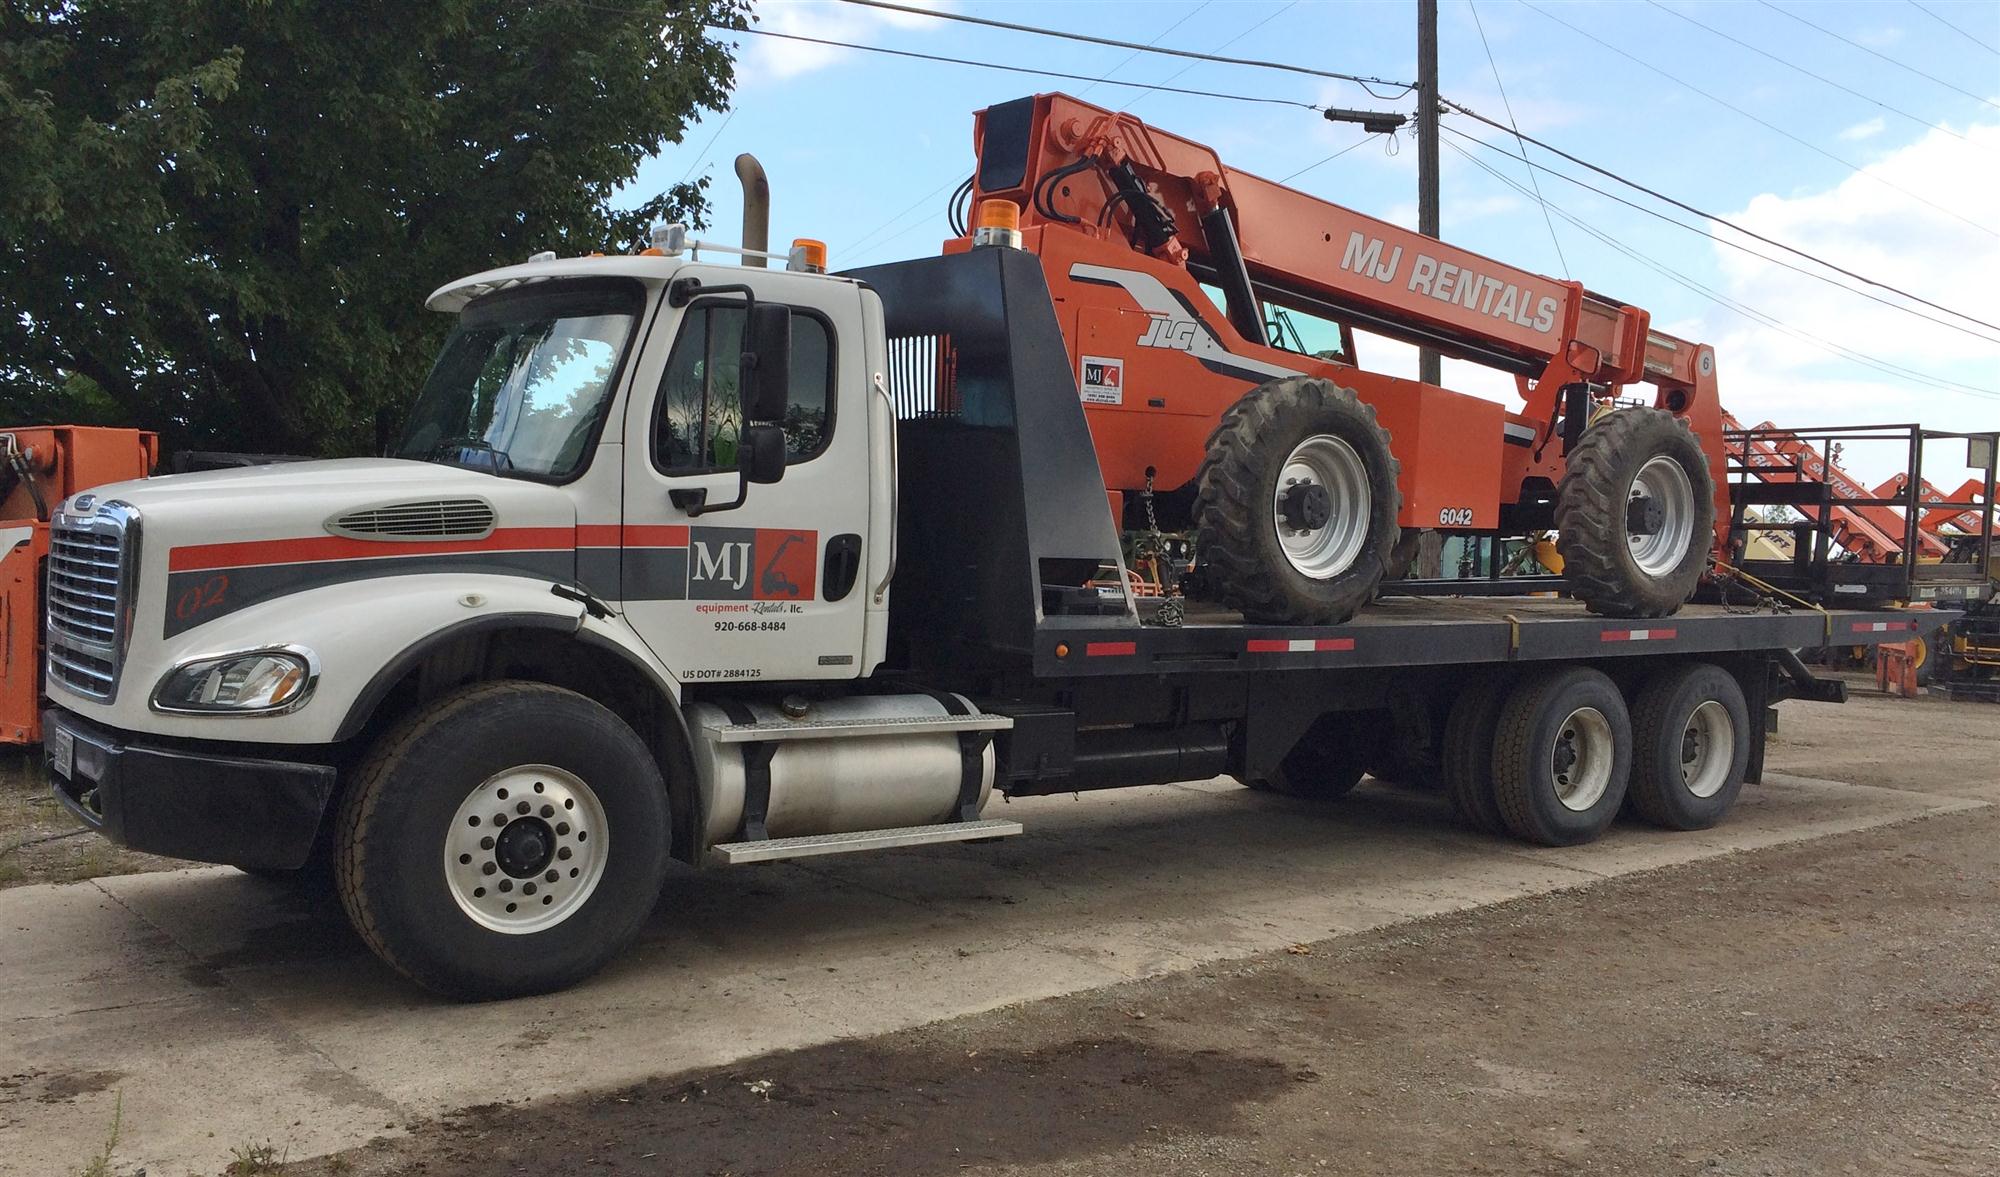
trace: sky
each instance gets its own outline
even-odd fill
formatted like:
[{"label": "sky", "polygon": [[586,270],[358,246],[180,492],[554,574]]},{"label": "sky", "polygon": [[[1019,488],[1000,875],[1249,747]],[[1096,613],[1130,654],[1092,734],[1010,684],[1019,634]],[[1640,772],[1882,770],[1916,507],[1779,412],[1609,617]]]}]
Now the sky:
[{"label": "sky", "polygon": [[[1448,98],[1607,169],[1774,239],[1960,312],[2000,325],[2000,3],[1978,0],[1687,3],[1683,0],[1439,0],[1440,92]],[[630,191],[641,197],[703,171],[714,176],[713,240],[735,242],[741,204],[730,161],[752,151],[771,176],[774,243],[805,235],[828,242],[833,269],[935,253],[946,236],[945,198],[972,167],[972,112],[994,103],[1049,89],[1074,93],[1212,146],[1229,165],[1413,228],[1417,152],[1411,135],[1372,136],[1301,109],[1145,90],[1158,84],[1351,108],[1415,111],[1415,97],[1302,75],[1131,52],[823,0],[761,0],[756,28],[1085,76],[1077,82],[741,35],[733,103],[645,166]],[[1524,165],[1448,132],[1441,139],[1442,235],[1448,242],[1648,308],[1656,328],[1715,346],[1724,405],[1749,425],[1916,422],[1945,430],[2000,430],[2000,332],[1918,306],[1954,330],[1763,261],[1544,173],[1536,176],[1546,216]],[[905,0],[922,6],[1124,40],[1406,81],[1415,78],[1415,0]],[[1447,361],[1445,386],[1515,404],[1511,377]],[[1363,337],[1362,367],[1414,377],[1413,349]],[[1962,442],[1928,447],[1925,476],[1948,491],[1964,478]],[[1686,222],[1692,218],[1528,146],[1529,157]],[[1866,481],[1900,468],[1884,446],[1852,445],[1844,463]],[[1518,155],[1522,144],[1458,115],[1444,125]]]}]

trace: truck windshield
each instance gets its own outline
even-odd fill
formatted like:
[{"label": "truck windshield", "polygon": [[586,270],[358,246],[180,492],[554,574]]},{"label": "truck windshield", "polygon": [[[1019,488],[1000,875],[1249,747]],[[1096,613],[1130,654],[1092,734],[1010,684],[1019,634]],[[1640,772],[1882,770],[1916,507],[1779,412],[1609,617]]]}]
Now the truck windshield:
[{"label": "truck windshield", "polygon": [[461,313],[417,399],[403,437],[391,455],[541,480],[566,481],[579,471],[595,438],[643,300],[637,284],[593,282],[533,287],[486,296],[470,303]]}]

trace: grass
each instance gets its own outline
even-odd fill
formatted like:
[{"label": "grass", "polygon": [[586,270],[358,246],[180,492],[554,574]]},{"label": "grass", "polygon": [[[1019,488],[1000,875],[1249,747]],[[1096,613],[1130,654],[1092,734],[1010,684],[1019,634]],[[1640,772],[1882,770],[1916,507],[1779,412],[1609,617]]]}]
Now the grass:
[{"label": "grass", "polygon": [[269,1142],[259,1143],[247,1143],[231,1148],[232,1159],[223,1171],[224,1177],[267,1177],[283,1173],[288,1158]]},{"label": "grass", "polygon": [[122,1090],[117,1093],[113,1116],[102,1149],[89,1160],[80,1172],[80,1177],[112,1177],[111,1163],[122,1132]]}]

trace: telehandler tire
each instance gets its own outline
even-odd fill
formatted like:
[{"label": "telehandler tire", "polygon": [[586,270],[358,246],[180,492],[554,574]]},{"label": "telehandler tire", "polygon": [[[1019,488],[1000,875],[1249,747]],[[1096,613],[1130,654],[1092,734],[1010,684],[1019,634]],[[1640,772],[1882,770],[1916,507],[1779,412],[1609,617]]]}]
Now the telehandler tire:
[{"label": "telehandler tire", "polygon": [[1287,377],[1254,388],[1226,412],[1209,439],[1192,511],[1209,591],[1252,623],[1325,625],[1345,622],[1374,596],[1399,537],[1399,465],[1371,406],[1359,402],[1354,392],[1319,378]]},{"label": "telehandler tire", "polygon": [[1635,408],[1612,411],[1587,429],[1569,457],[1555,507],[1556,540],[1569,590],[1593,613],[1614,617],[1645,618],[1669,616],[1690,598],[1705,570],[1713,539],[1715,513],[1713,485],[1705,453],[1686,422],[1662,409]]},{"label": "telehandler tire", "polygon": [[422,708],[380,739],[358,770],[342,804],[335,841],[338,890],[353,926],[376,955],[419,985],[452,998],[478,1000],[541,994],[567,987],[596,971],[634,939],[658,899],[667,866],[670,830],[666,788],[653,757],[634,731],[609,709],[575,692],[537,683],[510,681],[471,686]]}]

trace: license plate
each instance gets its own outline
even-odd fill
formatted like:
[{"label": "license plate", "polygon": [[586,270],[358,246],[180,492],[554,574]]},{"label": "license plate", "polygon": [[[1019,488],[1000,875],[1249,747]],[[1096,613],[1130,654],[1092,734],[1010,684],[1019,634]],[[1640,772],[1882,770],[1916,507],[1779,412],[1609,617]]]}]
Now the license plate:
[{"label": "license plate", "polygon": [[69,731],[53,726],[46,732],[45,747],[46,758],[52,773],[66,780],[72,778],[75,744],[74,735]]}]

